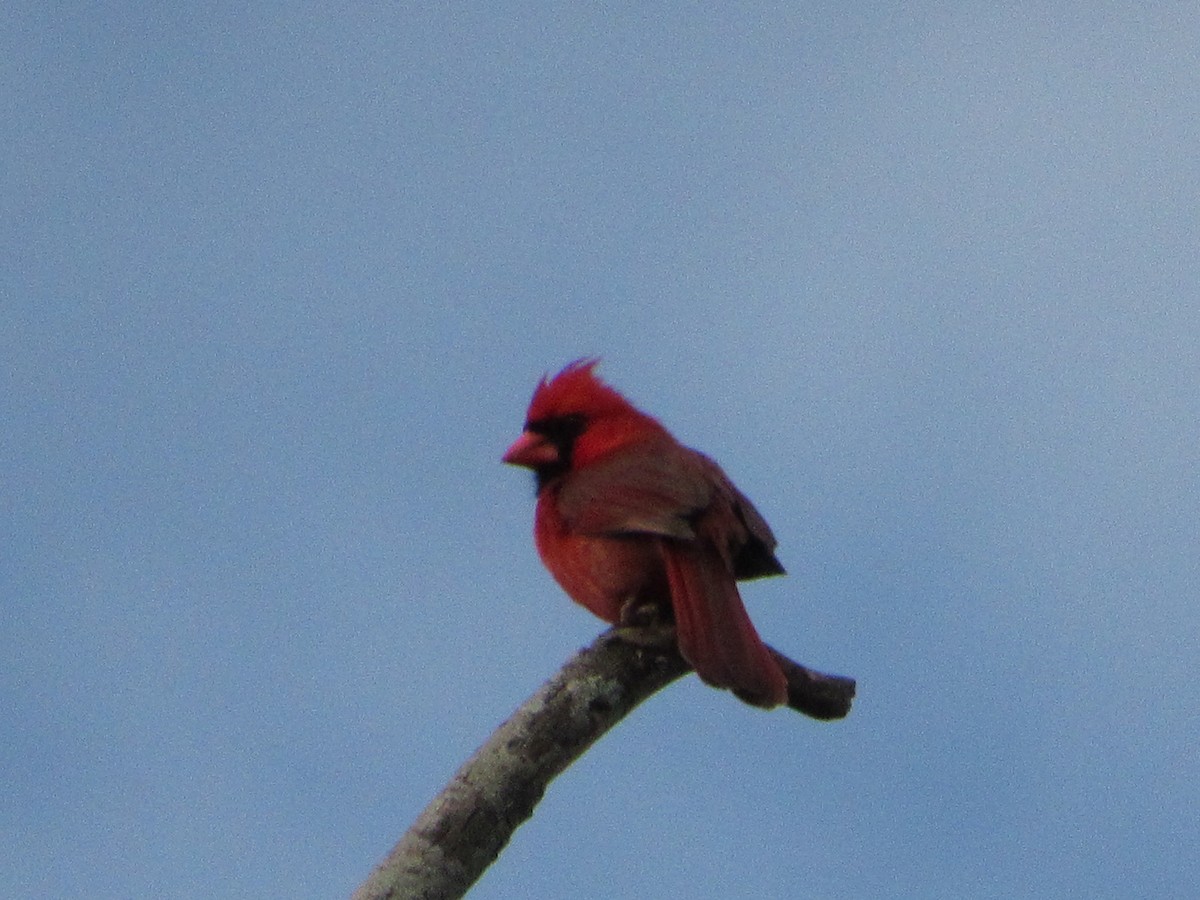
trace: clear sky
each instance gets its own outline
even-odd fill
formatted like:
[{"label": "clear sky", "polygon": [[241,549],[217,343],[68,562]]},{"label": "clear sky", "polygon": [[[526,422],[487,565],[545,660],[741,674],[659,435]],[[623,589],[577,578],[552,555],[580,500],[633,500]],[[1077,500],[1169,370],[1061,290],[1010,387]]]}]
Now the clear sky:
[{"label": "clear sky", "polygon": [[751,709],[691,678],[652,699],[559,779],[472,896],[485,900],[540,898],[1189,897],[1200,880],[1200,608],[1200,240],[1200,13],[1193,4],[1098,3],[424,4],[15,4],[0,19],[0,897],[345,897],[366,875],[455,768],[601,624],[565,598],[535,559],[529,474],[500,465],[538,376],[586,353],[604,357],[603,374],[692,445],[714,455],[772,523],[789,576],[746,585],[747,604],[765,638],[801,661],[860,679],[851,718],[835,725]]}]

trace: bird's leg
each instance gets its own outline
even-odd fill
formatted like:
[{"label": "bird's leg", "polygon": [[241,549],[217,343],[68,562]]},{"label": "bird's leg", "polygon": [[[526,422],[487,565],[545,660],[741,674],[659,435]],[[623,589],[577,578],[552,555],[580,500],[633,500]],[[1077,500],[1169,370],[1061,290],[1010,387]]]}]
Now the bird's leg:
[{"label": "bird's leg", "polygon": [[635,596],[630,596],[622,604],[615,635],[629,643],[646,648],[662,648],[674,646],[676,639],[675,625],[668,609],[659,603],[645,601]]}]

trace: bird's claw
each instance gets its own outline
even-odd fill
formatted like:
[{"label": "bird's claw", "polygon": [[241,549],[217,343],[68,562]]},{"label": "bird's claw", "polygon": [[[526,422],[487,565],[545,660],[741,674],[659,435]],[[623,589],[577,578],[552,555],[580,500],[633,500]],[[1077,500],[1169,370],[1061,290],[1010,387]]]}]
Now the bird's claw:
[{"label": "bird's claw", "polygon": [[630,644],[647,649],[665,649],[675,646],[676,640],[676,631],[673,623],[668,622],[650,626],[618,626],[612,630],[616,637]]},{"label": "bird's claw", "polygon": [[632,598],[622,604],[619,620],[614,631],[615,635],[628,643],[641,647],[657,649],[673,646],[676,640],[676,632],[674,623],[659,604],[640,602]]}]

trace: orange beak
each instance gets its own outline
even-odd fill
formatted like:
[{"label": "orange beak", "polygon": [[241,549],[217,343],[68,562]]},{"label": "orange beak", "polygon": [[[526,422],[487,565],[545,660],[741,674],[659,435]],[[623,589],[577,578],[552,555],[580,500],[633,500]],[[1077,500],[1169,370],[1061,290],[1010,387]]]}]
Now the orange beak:
[{"label": "orange beak", "polygon": [[524,431],[521,435],[507,450],[501,459],[505,463],[533,469],[559,462],[560,458],[559,451],[552,443],[542,436],[530,431]]}]

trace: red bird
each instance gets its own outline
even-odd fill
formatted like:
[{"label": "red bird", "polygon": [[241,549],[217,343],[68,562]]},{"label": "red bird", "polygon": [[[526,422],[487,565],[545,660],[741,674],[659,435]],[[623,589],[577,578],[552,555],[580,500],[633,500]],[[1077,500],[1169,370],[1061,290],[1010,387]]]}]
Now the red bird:
[{"label": "red bird", "polygon": [[657,420],[640,411],[593,373],[597,360],[578,360],[550,379],[543,378],[532,397],[522,435],[507,449],[502,461],[534,470],[538,487],[535,534],[538,555],[567,594],[607,622],[629,624],[649,607],[674,622],[680,652],[707,684],[730,689],[745,702],[768,709],[788,701],[788,683],[777,656],[762,643],[740,599],[735,581],[785,572],[774,554],[775,538],[761,515],[711,458],[680,444]]}]

